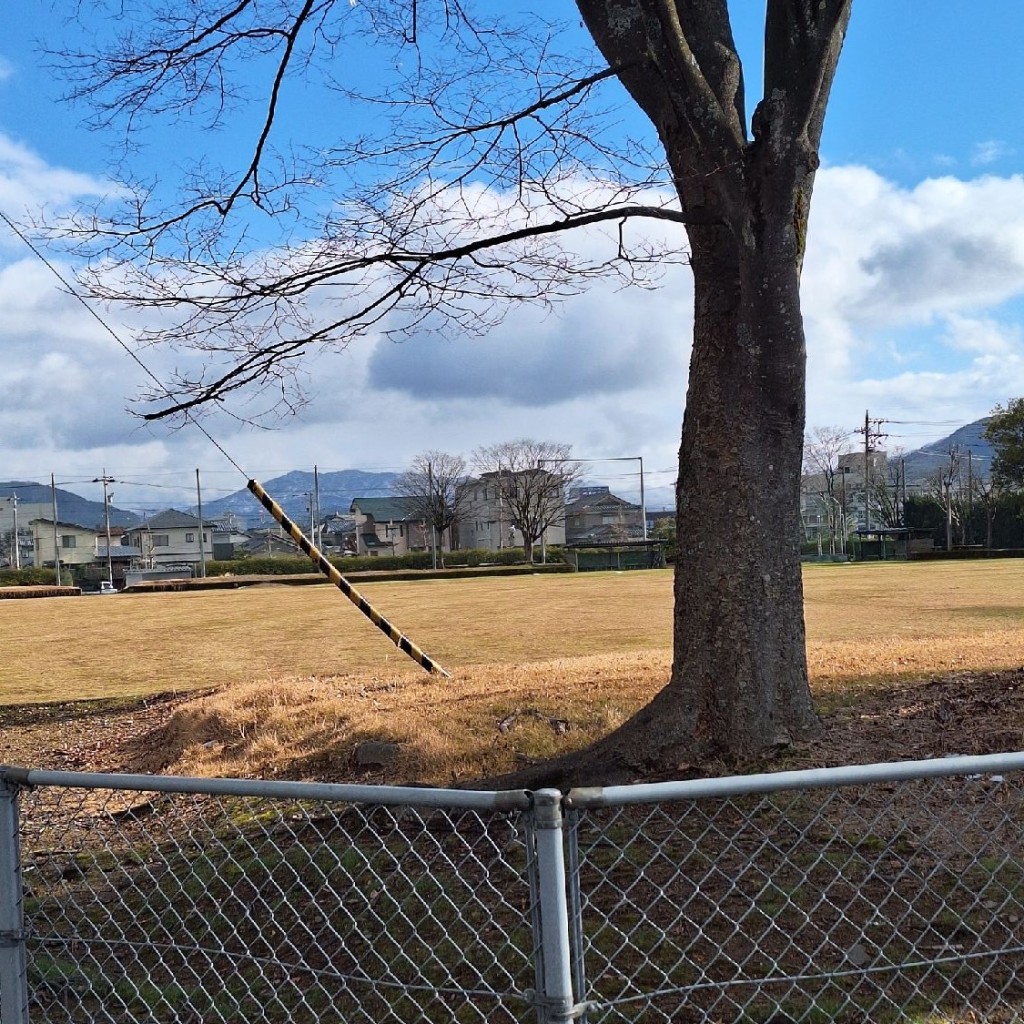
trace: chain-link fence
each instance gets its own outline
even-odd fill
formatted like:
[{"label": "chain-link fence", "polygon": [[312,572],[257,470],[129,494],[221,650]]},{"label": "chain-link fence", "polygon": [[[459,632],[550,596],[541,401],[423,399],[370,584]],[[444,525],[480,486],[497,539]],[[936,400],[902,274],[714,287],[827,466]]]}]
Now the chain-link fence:
[{"label": "chain-link fence", "polygon": [[501,793],[96,775],[0,769],[0,1022],[439,1022],[518,1021],[659,1022],[993,1022],[1024,1021],[1024,757],[1019,754],[600,789]]}]

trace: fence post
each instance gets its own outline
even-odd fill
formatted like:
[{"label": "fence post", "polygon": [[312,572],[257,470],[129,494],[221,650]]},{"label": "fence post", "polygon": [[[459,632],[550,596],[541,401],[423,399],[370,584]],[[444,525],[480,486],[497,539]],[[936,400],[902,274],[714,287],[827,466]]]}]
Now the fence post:
[{"label": "fence post", "polygon": [[0,768],[0,1024],[28,1024],[28,1003],[20,848],[18,801],[18,785],[8,780],[5,773]]},{"label": "fence post", "polygon": [[543,789],[532,794],[540,904],[540,940],[541,968],[537,994],[541,1020],[546,1024],[571,1021],[575,1015],[573,994],[563,835],[562,794],[556,789]]}]

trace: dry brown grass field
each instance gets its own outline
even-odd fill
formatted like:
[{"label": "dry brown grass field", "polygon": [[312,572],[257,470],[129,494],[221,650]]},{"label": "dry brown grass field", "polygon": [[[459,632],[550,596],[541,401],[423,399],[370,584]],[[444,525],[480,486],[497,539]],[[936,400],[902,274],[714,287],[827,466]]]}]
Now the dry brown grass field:
[{"label": "dry brown grass field", "polygon": [[[0,704],[8,706],[0,760],[48,759],[56,765],[220,773],[349,776],[356,743],[367,738],[393,740],[402,748],[399,760],[380,775],[443,782],[507,770],[518,763],[577,747],[617,724],[664,683],[670,666],[671,574],[667,571],[365,584],[363,591],[382,612],[454,675],[450,681],[424,675],[333,588],[268,585],[239,590],[0,602],[5,657],[0,665]],[[805,579],[808,650],[813,685],[823,707],[841,709],[853,696],[904,689],[916,679],[955,672],[1024,667],[1024,560],[807,566]],[[104,720],[85,728],[79,716],[35,721],[30,704],[121,697],[217,690]]]}]

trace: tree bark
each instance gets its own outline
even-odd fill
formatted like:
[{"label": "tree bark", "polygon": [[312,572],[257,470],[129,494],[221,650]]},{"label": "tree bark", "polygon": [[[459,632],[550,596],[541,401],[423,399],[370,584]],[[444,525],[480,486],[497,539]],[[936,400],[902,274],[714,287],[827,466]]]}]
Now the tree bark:
[{"label": "tree bark", "polygon": [[775,222],[769,214],[760,220],[761,236],[742,248],[727,229],[692,231],[695,290],[695,329],[677,486],[677,555],[675,582],[674,661],[670,684],[655,704],[675,706],[667,744],[700,755],[719,751],[750,752],[814,735],[818,727],[808,688],[799,546],[799,487],[804,432],[805,348],[799,301],[799,262],[793,247],[793,223]]},{"label": "tree bark", "polygon": [[791,224],[766,224],[757,242],[742,249],[726,228],[694,230],[695,326],[677,483],[677,558],[675,567],[674,662],[668,685],[627,723],[588,751],[517,775],[525,785],[606,783],[698,765],[708,758],[751,754],[816,736],[820,729],[808,688],[799,543],[799,487],[804,435],[805,343],[798,296],[799,266],[787,237],[793,235]]}]

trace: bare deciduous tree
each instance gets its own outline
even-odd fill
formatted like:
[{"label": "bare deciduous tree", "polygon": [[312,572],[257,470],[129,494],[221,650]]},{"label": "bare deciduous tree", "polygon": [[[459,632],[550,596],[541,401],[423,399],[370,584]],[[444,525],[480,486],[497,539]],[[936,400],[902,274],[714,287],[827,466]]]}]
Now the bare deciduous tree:
[{"label": "bare deciduous tree", "polygon": [[[464,0],[316,0],[196,0],[188,5],[154,0],[136,7],[113,4],[119,27],[114,46],[65,55],[100,123],[122,123],[131,137],[149,114],[240,125],[238,64],[269,71],[249,150],[233,170],[200,165],[165,205],[159,189],[134,183],[125,212],[81,217],[68,230],[104,257],[91,279],[94,295],[182,313],[178,321],[141,339],[180,346],[185,370],[157,399],[156,415],[192,410],[240,391],[263,388],[294,406],[293,374],[305,353],[346,343],[363,332],[488,330],[509,301],[551,302],[602,274],[643,281],[667,264],[687,258],[696,284],[692,354],[679,459],[673,668],[669,684],[639,715],[582,760],[544,770],[626,777],[715,752],[752,752],[813,735],[818,730],[807,681],[798,539],[799,491],[805,411],[805,342],[799,292],[811,199],[826,108],[852,0],[767,0],[761,97],[749,115],[744,78],[725,0],[576,0],[592,48],[536,16],[520,25],[470,12]],[[275,147],[284,97],[316,78],[336,91],[338,110],[375,102],[375,127],[346,141],[324,135]],[[623,98],[616,83],[649,121],[649,131],[624,139],[605,111]],[[375,101],[364,88],[373,43],[382,46],[392,73]],[[594,256],[573,245],[568,230],[602,228],[608,244]],[[630,229],[640,218],[662,227],[663,238]],[[325,132],[347,118],[321,118]],[[102,0],[79,5],[94,15]]]},{"label": "bare deciduous tree", "polygon": [[928,482],[926,493],[937,502],[942,509],[946,520],[946,550],[952,550],[954,543],[954,526],[960,529],[960,544],[966,543],[965,531],[968,518],[967,510],[970,500],[970,496],[965,474],[963,470],[963,461],[959,445],[951,445],[947,453],[947,461],[945,465],[934,472]]},{"label": "bare deciduous tree", "polygon": [[1002,485],[994,475],[988,476],[978,475],[973,478],[972,484],[974,497],[983,508],[985,520],[985,544],[986,550],[992,550],[993,544],[993,532],[994,522],[1002,502],[1005,491]]},{"label": "bare deciduous tree", "polygon": [[[806,436],[804,443],[804,476],[807,488],[814,495],[827,529],[829,554],[837,554],[837,541],[845,529],[847,506],[845,482],[840,480],[841,472],[840,457],[851,450],[851,431],[835,426],[817,426]],[[843,485],[838,487],[837,480]]]},{"label": "bare deciduous tree", "polygon": [[549,528],[564,524],[566,497],[569,488],[579,478],[582,467],[571,459],[571,445],[531,439],[519,439],[479,448],[473,454],[473,462],[478,470],[498,491],[511,523],[522,534],[525,559],[532,561],[535,544],[542,539]]},{"label": "bare deciduous tree", "polygon": [[904,498],[903,494],[905,487],[903,458],[904,453],[902,448],[896,448],[886,453],[885,473],[872,480],[870,499],[873,511],[872,520],[883,528],[892,529],[904,527]]},{"label": "bare deciduous tree", "polygon": [[444,535],[448,533],[449,547],[453,547],[451,529],[459,520],[466,501],[467,464],[461,456],[431,449],[416,456],[410,468],[395,480],[393,486],[394,492],[406,498],[412,511],[426,522],[428,528],[432,528],[443,553]]}]

